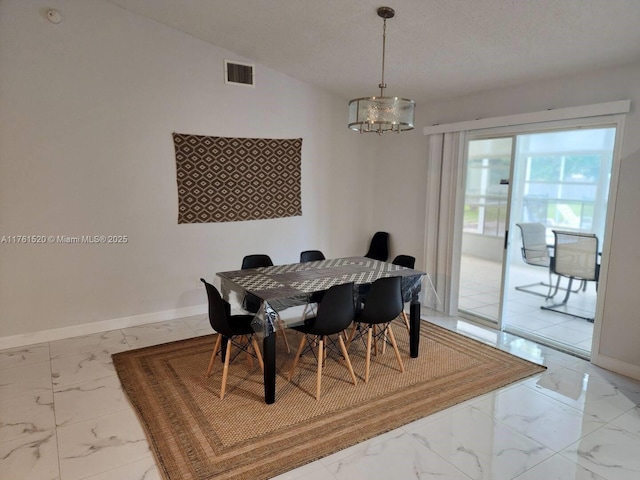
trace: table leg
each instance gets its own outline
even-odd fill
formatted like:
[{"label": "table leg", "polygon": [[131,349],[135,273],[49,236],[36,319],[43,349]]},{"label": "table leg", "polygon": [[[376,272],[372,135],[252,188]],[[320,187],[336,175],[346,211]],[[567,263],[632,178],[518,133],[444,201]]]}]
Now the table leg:
[{"label": "table leg", "polygon": [[420,304],[417,298],[411,300],[410,307],[410,356],[417,359],[419,350],[420,330]]},{"label": "table leg", "polygon": [[264,337],[263,342],[264,377],[264,389],[265,403],[269,404],[273,404],[275,401],[276,377],[276,336],[274,331],[270,331],[268,335]]}]

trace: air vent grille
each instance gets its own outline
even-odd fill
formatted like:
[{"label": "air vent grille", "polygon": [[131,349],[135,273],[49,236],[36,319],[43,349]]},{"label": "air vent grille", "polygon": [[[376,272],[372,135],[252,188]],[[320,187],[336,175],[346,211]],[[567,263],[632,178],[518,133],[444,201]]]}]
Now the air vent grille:
[{"label": "air vent grille", "polygon": [[253,87],[255,86],[254,65],[237,62],[233,61],[225,60],[225,84],[239,85]]}]

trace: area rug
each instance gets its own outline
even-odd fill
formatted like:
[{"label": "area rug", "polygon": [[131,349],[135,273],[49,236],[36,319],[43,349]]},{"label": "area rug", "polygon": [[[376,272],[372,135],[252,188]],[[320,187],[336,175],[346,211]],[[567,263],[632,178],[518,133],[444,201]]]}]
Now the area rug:
[{"label": "area rug", "polygon": [[339,357],[329,356],[323,369],[320,401],[315,399],[317,364],[313,355],[303,356],[290,383],[287,378],[298,337],[291,331],[286,332],[293,351],[287,354],[282,336],[278,336],[276,403],[270,405],[264,404],[262,374],[256,361],[252,368],[244,355],[238,356],[230,366],[225,397],[220,401],[221,361],[217,363],[210,379],[204,377],[215,340],[215,334],[114,354],[113,361],[123,387],[145,430],[160,472],[166,480],[267,479],[464,401],[540,372],[545,368],[429,323],[422,322],[419,358],[409,358],[408,333],[402,322],[396,321],[394,329],[406,372],[401,373],[392,348],[373,356],[369,383],[363,383],[365,346],[357,341],[351,344],[349,354],[359,382],[354,386],[347,369]]}]

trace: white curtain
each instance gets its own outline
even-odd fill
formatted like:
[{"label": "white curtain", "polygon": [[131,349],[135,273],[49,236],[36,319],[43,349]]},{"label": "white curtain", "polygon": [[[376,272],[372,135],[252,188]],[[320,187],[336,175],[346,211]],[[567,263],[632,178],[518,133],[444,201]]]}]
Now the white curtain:
[{"label": "white curtain", "polygon": [[463,194],[460,156],[463,146],[463,132],[429,134],[427,197],[426,201],[425,238],[425,265],[427,276],[423,289],[425,293],[423,304],[428,307],[448,314],[457,311],[457,297],[451,296],[452,278],[457,282],[459,265],[451,259],[459,257],[460,242],[455,239],[456,201],[458,193]]}]

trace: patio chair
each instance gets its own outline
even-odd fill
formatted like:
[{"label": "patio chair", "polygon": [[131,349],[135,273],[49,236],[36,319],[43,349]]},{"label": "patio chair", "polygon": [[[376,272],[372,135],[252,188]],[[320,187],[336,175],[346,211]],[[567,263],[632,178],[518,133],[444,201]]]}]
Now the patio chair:
[{"label": "patio chair", "polygon": [[580,280],[586,282],[591,281],[596,282],[596,291],[598,286],[600,266],[598,260],[599,255],[598,246],[598,239],[595,234],[553,230],[555,239],[554,248],[554,254],[550,262],[550,269],[555,275],[566,277],[569,281],[564,299],[559,303],[548,306],[541,306],[541,309],[580,318],[593,322],[593,316],[586,316],[581,313],[575,313],[568,310],[559,308],[567,305],[571,293],[576,293],[571,290],[573,280]]},{"label": "patio chair", "polygon": [[[533,222],[531,223],[516,223],[521,232],[522,242],[521,252],[523,261],[529,265],[540,267],[547,269],[549,278],[548,283],[542,282],[516,286],[516,290],[543,297],[547,299],[551,298],[556,294],[559,287],[560,277],[558,277],[554,286],[552,282],[552,275],[550,267],[550,258],[549,251],[550,247],[546,243],[546,227],[541,223]],[[547,288],[547,293],[542,293],[532,287],[543,287]]]}]

